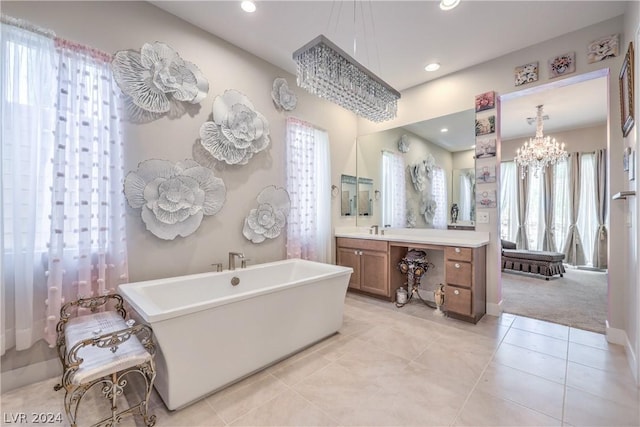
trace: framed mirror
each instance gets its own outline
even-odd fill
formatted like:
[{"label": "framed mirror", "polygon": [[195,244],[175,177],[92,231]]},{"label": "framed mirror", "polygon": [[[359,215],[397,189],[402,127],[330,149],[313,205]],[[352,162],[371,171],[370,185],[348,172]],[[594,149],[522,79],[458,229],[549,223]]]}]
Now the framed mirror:
[{"label": "framed mirror", "polygon": [[357,179],[355,176],[347,175],[341,175],[341,216],[354,216],[356,211],[357,202],[356,197],[356,191]]},{"label": "framed mirror", "polygon": [[[475,112],[473,108],[464,111],[358,137],[356,148],[356,170],[358,178],[362,177],[373,180],[373,197],[369,197],[372,208],[368,215],[358,215],[356,223],[359,226],[369,226],[375,224],[383,226],[418,228],[445,228],[450,220],[450,211],[454,198],[454,187],[453,170],[474,170],[475,166],[474,150],[475,136]],[[437,167],[444,176],[435,186],[432,180],[432,167]],[[445,186],[444,196],[434,197],[434,187]],[[437,215],[442,221],[432,222]],[[473,213],[469,207],[469,217]],[[402,209],[401,215],[395,215]],[[475,200],[472,193],[471,200]]]},{"label": "framed mirror", "polygon": [[[475,168],[467,168],[463,169],[454,169],[452,175],[452,190],[451,205],[456,204],[458,208],[458,215],[455,223],[469,223],[475,221],[475,195],[476,179]],[[453,223],[453,218],[449,220]]]},{"label": "framed mirror", "polygon": [[372,216],[373,214],[374,191],[373,186],[373,180],[369,178],[358,177],[357,181],[358,185],[358,204],[357,202],[359,216]]}]

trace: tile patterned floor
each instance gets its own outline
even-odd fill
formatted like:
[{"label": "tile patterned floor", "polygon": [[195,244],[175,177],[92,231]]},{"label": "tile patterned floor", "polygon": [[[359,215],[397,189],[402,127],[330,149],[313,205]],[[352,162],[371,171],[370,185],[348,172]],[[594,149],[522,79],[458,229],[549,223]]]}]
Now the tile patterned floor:
[{"label": "tile patterned floor", "polygon": [[[179,411],[168,411],[154,390],[150,409],[157,417],[157,426],[498,426],[640,426],[639,396],[622,348],[607,343],[603,335],[507,314],[499,318],[486,316],[476,325],[433,315],[433,311],[417,302],[398,309],[392,304],[348,293],[345,307],[344,324],[339,333],[269,368]],[[9,425],[4,415],[27,411],[61,412],[62,392],[51,391],[56,378],[3,394],[0,399],[4,425]],[[88,412],[80,414],[87,419],[109,408],[96,396],[81,408]],[[139,419],[126,419],[125,426],[143,425]]]}]

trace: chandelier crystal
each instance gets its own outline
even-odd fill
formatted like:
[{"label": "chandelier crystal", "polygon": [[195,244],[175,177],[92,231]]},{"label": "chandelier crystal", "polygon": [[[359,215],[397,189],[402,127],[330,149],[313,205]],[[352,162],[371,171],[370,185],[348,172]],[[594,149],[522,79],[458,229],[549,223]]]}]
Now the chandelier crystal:
[{"label": "chandelier crystal", "polygon": [[516,163],[520,166],[521,176],[523,180],[526,176],[527,170],[532,171],[534,176],[537,177],[540,170],[544,173],[547,167],[555,164],[566,159],[568,155],[564,148],[566,144],[557,142],[555,138],[543,135],[543,119],[542,115],[543,109],[543,105],[537,105],[536,130],[536,136],[525,143],[522,147],[517,150],[515,158]]},{"label": "chandelier crystal", "polygon": [[370,121],[379,122],[395,118],[397,114],[397,102],[401,94],[379,78],[322,35],[321,35],[293,53],[293,58],[297,65],[297,82],[300,87],[317,96],[335,103]]}]

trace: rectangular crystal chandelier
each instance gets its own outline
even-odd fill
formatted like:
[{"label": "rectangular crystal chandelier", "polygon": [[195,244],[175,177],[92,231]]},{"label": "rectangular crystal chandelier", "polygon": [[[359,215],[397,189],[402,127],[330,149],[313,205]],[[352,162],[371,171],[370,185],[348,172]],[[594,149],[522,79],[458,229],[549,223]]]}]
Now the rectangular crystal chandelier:
[{"label": "rectangular crystal chandelier", "polygon": [[379,78],[322,35],[321,35],[293,53],[293,58],[297,65],[297,85],[315,95],[335,103],[370,121],[379,122],[395,118],[397,114],[397,102],[401,94]]}]

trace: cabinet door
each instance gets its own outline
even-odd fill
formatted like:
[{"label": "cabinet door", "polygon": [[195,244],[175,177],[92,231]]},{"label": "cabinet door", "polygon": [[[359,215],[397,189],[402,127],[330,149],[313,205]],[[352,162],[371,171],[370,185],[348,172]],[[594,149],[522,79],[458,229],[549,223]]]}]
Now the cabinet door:
[{"label": "cabinet door", "polygon": [[472,295],[470,290],[453,286],[445,286],[445,308],[448,312],[460,314],[466,316],[472,316],[472,300],[471,302]]},{"label": "cabinet door", "polygon": [[349,287],[351,288],[360,289],[361,265],[361,261],[360,250],[349,248],[337,247],[337,264],[339,265],[353,268],[353,272],[351,275],[349,282]]},{"label": "cabinet door", "polygon": [[361,274],[361,283],[360,290],[384,296],[389,296],[388,263],[388,257],[386,252],[366,251],[361,251],[361,265],[362,269]]}]

